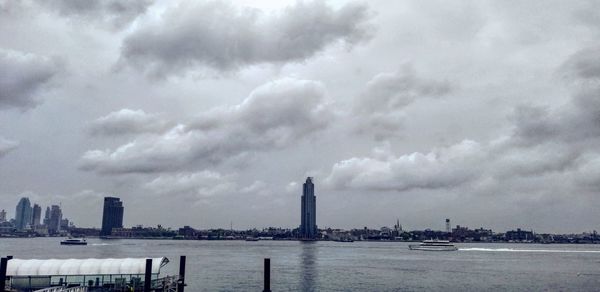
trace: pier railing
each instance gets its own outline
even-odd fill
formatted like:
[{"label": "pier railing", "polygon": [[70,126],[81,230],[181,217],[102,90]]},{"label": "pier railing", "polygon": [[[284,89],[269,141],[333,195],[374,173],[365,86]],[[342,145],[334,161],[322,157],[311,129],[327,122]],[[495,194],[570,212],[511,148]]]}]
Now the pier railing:
[{"label": "pier railing", "polygon": [[69,288],[63,287],[52,287],[34,291],[35,292],[88,292],[88,291],[87,287],[83,287],[79,286],[81,287],[73,287]]}]

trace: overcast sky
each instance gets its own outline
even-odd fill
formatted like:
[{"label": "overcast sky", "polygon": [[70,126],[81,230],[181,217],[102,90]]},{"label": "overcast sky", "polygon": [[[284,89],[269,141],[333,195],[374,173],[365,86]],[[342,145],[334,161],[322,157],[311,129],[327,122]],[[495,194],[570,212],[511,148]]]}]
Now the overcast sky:
[{"label": "overcast sky", "polygon": [[600,230],[600,7],[595,1],[266,1],[150,1],[0,0],[0,207],[13,217],[18,200],[22,195],[43,206],[62,203],[64,215],[80,226],[100,226],[103,196],[119,196],[125,203],[125,225],[192,226],[198,228],[225,227],[243,228],[275,226],[296,228],[299,224],[301,188],[306,176],[315,176],[319,227],[351,228],[392,226],[397,218],[406,229],[444,229],[444,218],[451,218],[453,225],[493,228],[496,232],[518,227],[543,232],[578,232]]}]

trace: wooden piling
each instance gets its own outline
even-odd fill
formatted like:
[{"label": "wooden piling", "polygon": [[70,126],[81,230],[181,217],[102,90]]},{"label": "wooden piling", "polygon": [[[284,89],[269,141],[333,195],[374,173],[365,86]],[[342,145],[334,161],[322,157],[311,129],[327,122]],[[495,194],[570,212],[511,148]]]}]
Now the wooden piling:
[{"label": "wooden piling", "polygon": [[1,258],[0,261],[0,287],[2,292],[5,292],[6,290],[5,284],[6,282],[6,277],[8,258]]},{"label": "wooden piling", "polygon": [[185,272],[186,260],[186,256],[180,256],[179,274],[179,278],[177,288],[177,292],[184,292],[185,284]]},{"label": "wooden piling", "polygon": [[151,286],[152,266],[152,259],[146,259],[145,274],[144,288],[144,292],[150,292],[151,290]]},{"label": "wooden piling", "polygon": [[270,258],[265,258],[264,261],[264,288],[263,292],[271,292],[270,285]]}]

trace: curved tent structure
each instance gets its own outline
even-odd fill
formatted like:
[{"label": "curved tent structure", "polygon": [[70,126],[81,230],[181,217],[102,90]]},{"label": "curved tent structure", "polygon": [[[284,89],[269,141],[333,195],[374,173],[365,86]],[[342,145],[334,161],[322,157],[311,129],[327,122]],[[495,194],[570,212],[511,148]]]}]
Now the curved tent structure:
[{"label": "curved tent structure", "polygon": [[[99,259],[91,258],[89,259],[47,259],[43,260],[35,259],[12,259],[8,261],[7,270],[7,276],[21,277],[22,276],[74,276],[97,275],[120,275],[118,274],[140,275],[145,273],[146,258]],[[169,261],[165,256],[161,258],[152,258],[152,274],[159,274],[162,267],[166,265]]]}]

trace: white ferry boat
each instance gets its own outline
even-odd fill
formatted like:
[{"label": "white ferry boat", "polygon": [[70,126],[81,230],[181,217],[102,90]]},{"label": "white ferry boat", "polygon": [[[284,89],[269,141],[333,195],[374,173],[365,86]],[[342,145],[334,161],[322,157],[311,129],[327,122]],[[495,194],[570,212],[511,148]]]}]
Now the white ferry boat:
[{"label": "white ferry boat", "polygon": [[454,251],[459,250],[455,246],[448,241],[446,240],[426,240],[421,243],[417,245],[409,245],[409,249],[412,250],[416,250],[437,251]]},{"label": "white ferry boat", "polygon": [[70,239],[66,239],[60,242],[61,245],[87,245],[87,243],[85,239],[69,238]]}]

